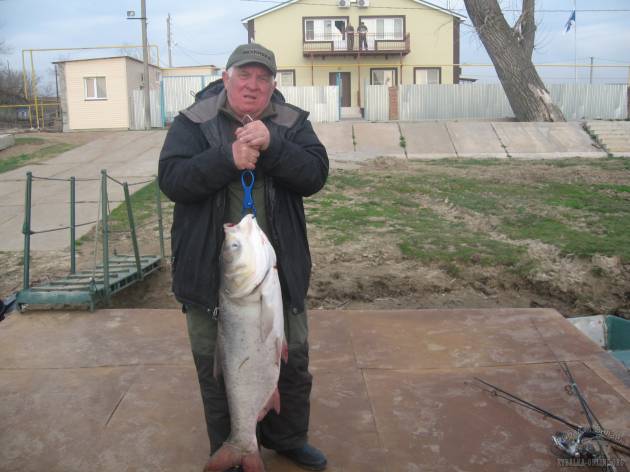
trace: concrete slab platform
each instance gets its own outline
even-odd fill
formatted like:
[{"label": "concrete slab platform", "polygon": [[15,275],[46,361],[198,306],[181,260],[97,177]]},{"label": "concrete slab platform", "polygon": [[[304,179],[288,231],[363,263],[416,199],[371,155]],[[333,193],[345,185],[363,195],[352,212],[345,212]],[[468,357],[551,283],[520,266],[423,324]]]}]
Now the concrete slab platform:
[{"label": "concrete slab platform", "polygon": [[358,154],[364,154],[370,157],[377,157],[382,156],[391,157],[404,158],[404,152],[400,145],[400,132],[396,123],[354,123],[354,132],[356,144],[356,150]]},{"label": "concrete slab platform", "polygon": [[[561,425],[488,394],[472,381],[476,375],[579,424],[584,422],[576,397],[566,395],[564,379],[556,359],[567,360],[586,398],[606,429],[630,443],[630,373],[553,310],[538,309],[494,310],[310,311],[311,370],[315,381],[312,395],[310,441],[328,454],[330,471],[451,471],[560,470],[551,442],[551,434],[562,429]],[[185,318],[178,310],[104,310],[93,313],[73,312],[30,312],[12,315],[0,325],[0,470],[40,471],[200,470],[209,453],[197,380],[185,330]],[[272,451],[262,451],[268,471],[285,472],[300,470]]]},{"label": "concrete slab platform", "polygon": [[606,153],[602,150],[595,147],[589,135],[584,131],[579,123],[572,122],[558,123],[526,123],[504,122],[493,122],[492,125],[508,153],[512,158],[527,158],[531,159],[580,157],[591,158],[606,157]]},{"label": "concrete slab platform", "polygon": [[400,126],[402,134],[405,138],[407,155],[408,159],[430,159],[456,157],[456,152],[447,129],[445,122],[429,122],[411,123],[401,122]]},{"label": "concrete slab platform", "polygon": [[491,122],[447,122],[446,125],[454,147],[458,157],[463,158],[506,158],[507,154],[500,141],[493,127]]}]

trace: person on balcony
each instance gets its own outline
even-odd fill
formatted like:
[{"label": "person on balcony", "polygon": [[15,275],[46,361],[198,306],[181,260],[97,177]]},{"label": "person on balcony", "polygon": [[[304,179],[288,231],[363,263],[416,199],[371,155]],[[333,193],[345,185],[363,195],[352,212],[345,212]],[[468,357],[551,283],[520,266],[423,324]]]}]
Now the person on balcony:
[{"label": "person on balcony", "polygon": [[350,51],[354,50],[354,28],[349,22],[346,28],[345,32],[346,30],[347,49]]},{"label": "person on balcony", "polygon": [[357,30],[357,31],[359,35],[359,50],[367,50],[368,48],[367,39],[367,35],[368,29],[364,22],[360,22],[360,24]]}]

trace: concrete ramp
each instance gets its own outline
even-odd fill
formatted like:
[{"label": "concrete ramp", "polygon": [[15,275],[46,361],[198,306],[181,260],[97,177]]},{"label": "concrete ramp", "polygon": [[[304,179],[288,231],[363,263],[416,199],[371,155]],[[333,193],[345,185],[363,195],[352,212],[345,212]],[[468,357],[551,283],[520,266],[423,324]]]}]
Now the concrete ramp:
[{"label": "concrete ramp", "polygon": [[495,132],[491,122],[447,122],[446,125],[458,158],[503,158],[507,157],[507,153],[501,144]]},{"label": "concrete ramp", "polygon": [[404,151],[400,144],[400,132],[397,123],[354,123],[353,127],[355,136],[356,146],[356,151],[358,155],[371,158],[383,156],[390,157],[404,158]]},{"label": "concrete ramp", "polygon": [[581,157],[588,158],[606,157],[606,152],[597,148],[588,134],[584,131],[579,123],[572,122],[558,123],[532,123],[494,122],[493,126],[499,138],[505,147],[510,157],[516,158],[537,159]]},{"label": "concrete ramp", "polygon": [[406,144],[407,157],[411,159],[430,159],[456,157],[456,153],[448,131],[445,122],[425,122],[415,123],[401,122],[400,127],[402,134],[405,138]]},{"label": "concrete ramp", "polygon": [[[310,441],[328,454],[330,471],[497,471],[514,470],[561,471],[550,436],[564,427],[485,392],[472,381],[476,375],[574,422],[584,423],[577,399],[565,392],[566,381],[556,361],[566,360],[589,403],[607,430],[630,443],[630,376],[619,363],[584,336],[553,309],[502,309],[494,310],[314,311],[310,315],[311,370],[314,376],[311,411]],[[178,310],[105,310],[94,313],[35,312],[11,315],[0,326],[0,470],[65,472],[141,470],[200,471],[209,451],[198,385],[185,331],[185,318]],[[262,451],[268,471],[284,472],[300,470],[272,451]]]}]

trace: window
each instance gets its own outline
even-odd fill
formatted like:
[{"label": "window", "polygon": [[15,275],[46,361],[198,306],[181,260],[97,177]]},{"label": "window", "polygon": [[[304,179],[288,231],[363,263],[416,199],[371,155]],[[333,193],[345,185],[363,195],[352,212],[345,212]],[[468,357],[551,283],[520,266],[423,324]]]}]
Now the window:
[{"label": "window", "polygon": [[347,21],[348,21],[346,17],[332,17],[328,18],[318,18],[304,19],[304,41],[331,41],[335,42],[345,40],[345,33]]},{"label": "window", "polygon": [[368,30],[368,41],[381,40],[387,40],[400,41],[404,40],[404,17],[360,17],[359,21],[363,21]]},{"label": "window", "polygon": [[305,20],[305,40],[308,41],[312,41],[315,39],[314,28],[314,20]]},{"label": "window", "polygon": [[441,68],[414,68],[414,84],[441,84]]},{"label": "window", "polygon": [[277,87],[288,86],[295,86],[295,70],[278,70],[276,76]]},{"label": "window", "polygon": [[85,89],[85,100],[102,100],[107,98],[106,89],[106,81],[105,77],[84,77]]},{"label": "window", "polygon": [[384,69],[373,68],[371,71],[371,85],[378,85],[397,86],[397,69],[393,68],[389,69]]}]

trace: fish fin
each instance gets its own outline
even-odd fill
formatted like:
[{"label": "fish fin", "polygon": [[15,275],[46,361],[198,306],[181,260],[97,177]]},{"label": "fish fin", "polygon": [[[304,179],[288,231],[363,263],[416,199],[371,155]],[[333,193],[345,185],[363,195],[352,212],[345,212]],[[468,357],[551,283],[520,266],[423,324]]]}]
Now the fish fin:
[{"label": "fish fin", "polygon": [[285,338],[283,337],[277,339],[276,343],[277,353],[277,365],[281,365],[280,364],[281,359],[286,365],[288,362],[288,346]]},{"label": "fish fin", "polygon": [[258,422],[262,421],[269,411],[273,409],[278,415],[280,412],[280,395],[277,386],[274,390],[264,406],[260,412],[257,419]]},{"label": "fish fin", "polygon": [[251,453],[244,456],[242,460],[242,468],[244,472],[264,472],[265,468],[259,450]]},{"label": "fish fin", "polygon": [[222,374],[222,349],[220,343],[220,339],[221,338],[217,337],[213,362],[213,376],[215,380],[219,379]]},{"label": "fish fin", "polygon": [[243,459],[243,455],[237,448],[225,442],[210,458],[204,469],[204,472],[221,472],[241,464]]},{"label": "fish fin", "polygon": [[276,316],[282,316],[282,305],[281,292],[279,289],[279,281],[277,277],[277,269],[273,268],[267,276],[262,285],[261,296],[260,333],[260,340],[264,343],[272,332],[274,327]]},{"label": "fish fin", "polygon": [[276,388],[272,394],[272,396],[273,408],[276,413],[276,414],[280,414],[280,394],[278,389],[276,385]]}]

